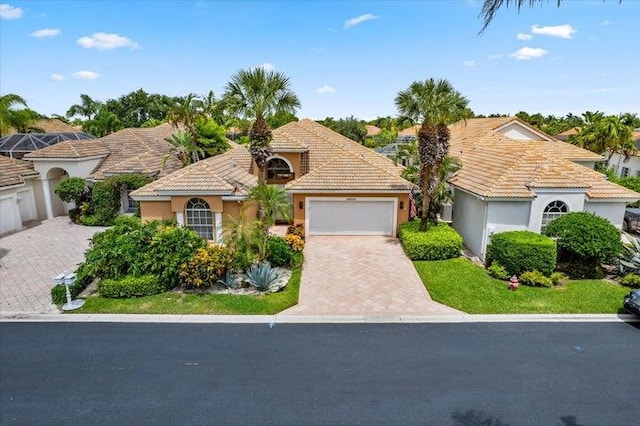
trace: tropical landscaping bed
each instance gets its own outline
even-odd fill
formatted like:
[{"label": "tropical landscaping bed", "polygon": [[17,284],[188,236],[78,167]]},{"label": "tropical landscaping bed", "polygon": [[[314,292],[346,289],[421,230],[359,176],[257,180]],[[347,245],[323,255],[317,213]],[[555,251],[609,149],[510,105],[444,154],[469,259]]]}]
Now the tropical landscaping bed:
[{"label": "tropical landscaping bed", "polygon": [[587,313],[622,313],[621,305],[624,296],[630,289],[608,280],[569,280],[564,283],[551,288],[520,286],[517,291],[509,291],[506,281],[490,277],[485,269],[464,258],[435,261],[414,261],[415,267],[433,300],[470,314],[480,314]]}]

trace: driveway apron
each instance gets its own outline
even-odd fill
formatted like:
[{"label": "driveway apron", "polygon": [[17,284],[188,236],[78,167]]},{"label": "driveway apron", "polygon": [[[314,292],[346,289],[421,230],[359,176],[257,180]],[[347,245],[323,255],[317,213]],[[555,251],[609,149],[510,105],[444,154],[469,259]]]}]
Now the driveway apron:
[{"label": "driveway apron", "polygon": [[44,313],[59,312],[51,303],[50,291],[53,286],[53,278],[64,271],[73,272],[84,258],[84,253],[89,245],[89,240],[93,234],[106,228],[98,227],[90,227],[72,224],[67,217],[58,217],[51,220],[46,220],[40,225],[0,238],[0,247],[5,254],[0,258],[0,310],[1,314],[18,313]]},{"label": "driveway apron", "polygon": [[298,304],[280,314],[321,315],[393,315],[400,314],[409,315],[458,314],[461,312],[432,301],[413,265],[404,253],[398,239],[388,237],[366,236],[309,236],[306,242],[304,263]]}]

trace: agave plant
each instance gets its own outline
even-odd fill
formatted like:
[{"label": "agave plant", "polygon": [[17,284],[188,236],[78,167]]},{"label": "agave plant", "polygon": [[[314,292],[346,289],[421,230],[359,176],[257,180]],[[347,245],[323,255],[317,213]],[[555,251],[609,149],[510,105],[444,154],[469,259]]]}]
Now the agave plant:
[{"label": "agave plant", "polygon": [[239,281],[239,275],[235,274],[230,271],[227,271],[225,275],[222,279],[217,280],[217,283],[222,285],[230,289],[238,287]]},{"label": "agave plant", "polygon": [[628,233],[624,233],[627,240],[629,240],[631,244],[624,244],[622,253],[619,255],[618,264],[620,275],[626,275],[630,273],[640,274],[640,242],[637,237],[635,237]]},{"label": "agave plant", "polygon": [[278,278],[278,272],[276,268],[273,268],[269,262],[263,262],[252,265],[244,275],[244,280],[251,285],[262,291],[266,291],[272,283],[273,284]]}]

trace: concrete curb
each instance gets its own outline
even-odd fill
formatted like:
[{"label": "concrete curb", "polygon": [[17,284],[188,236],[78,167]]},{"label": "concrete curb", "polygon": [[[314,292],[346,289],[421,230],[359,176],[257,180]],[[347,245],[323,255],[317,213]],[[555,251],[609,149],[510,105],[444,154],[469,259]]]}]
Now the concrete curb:
[{"label": "concrete curb", "polygon": [[0,314],[0,323],[17,322],[110,322],[133,323],[197,323],[248,324],[301,324],[324,323],[344,324],[351,323],[365,324],[390,323],[485,323],[514,322],[640,322],[640,317],[629,314],[562,314],[480,315],[459,314],[451,315],[271,315],[257,316],[245,315],[171,315],[101,314],[61,314],[17,313],[5,312]]}]

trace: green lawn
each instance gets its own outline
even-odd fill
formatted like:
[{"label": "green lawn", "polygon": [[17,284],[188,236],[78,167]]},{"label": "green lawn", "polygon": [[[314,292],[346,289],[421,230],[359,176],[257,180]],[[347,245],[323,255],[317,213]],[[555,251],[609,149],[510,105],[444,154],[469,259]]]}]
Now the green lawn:
[{"label": "green lawn", "polygon": [[471,314],[541,313],[612,313],[623,312],[621,307],[624,295],[631,289],[603,280],[585,280],[569,281],[567,284],[552,288],[538,288],[522,286],[516,291],[508,291],[506,282],[489,277],[484,268],[475,265],[467,259],[459,258],[442,261],[414,261],[415,267],[433,299],[438,302]]},{"label": "green lawn", "polygon": [[72,313],[153,314],[208,314],[271,315],[297,304],[301,273],[301,268],[295,268],[287,286],[282,292],[255,296],[219,294],[198,294],[164,293],[156,295],[129,299],[110,299],[97,296],[91,296],[87,298],[84,306]]}]

